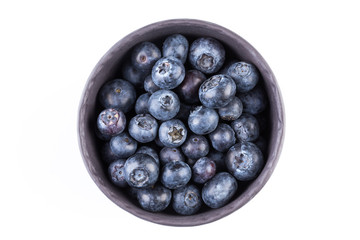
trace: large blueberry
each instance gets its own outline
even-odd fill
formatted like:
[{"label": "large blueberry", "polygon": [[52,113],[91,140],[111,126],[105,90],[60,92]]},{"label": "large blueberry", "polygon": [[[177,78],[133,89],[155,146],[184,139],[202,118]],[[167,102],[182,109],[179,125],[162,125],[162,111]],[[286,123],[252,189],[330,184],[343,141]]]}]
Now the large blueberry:
[{"label": "large blueberry", "polygon": [[160,125],[158,136],[159,134],[159,139],[164,146],[169,147],[178,147],[182,145],[186,139],[187,135],[187,130],[185,126],[180,120],[176,119],[172,119],[164,122]]},{"label": "large blueberry", "polygon": [[160,163],[159,157],[155,149],[152,148],[147,146],[143,146],[137,149],[136,153],[141,153],[149,155],[154,159],[158,166]]},{"label": "large blueberry", "polygon": [[205,204],[211,208],[219,208],[227,204],[235,194],[238,188],[238,184],[235,178],[230,174],[226,172],[220,172],[215,175],[212,179],[205,183],[202,192],[202,198]]},{"label": "large blueberry", "polygon": [[221,75],[215,75],[204,81],[201,85],[199,89],[199,98],[201,103],[205,106],[211,108],[220,108],[224,107],[232,101],[235,95],[236,91],[236,86],[233,80],[228,75],[224,75],[220,74]]},{"label": "large blueberry", "polygon": [[194,68],[206,74],[212,74],[218,71],[222,66],[225,60],[225,52],[224,48],[220,42],[213,38],[198,38],[191,44],[188,57],[191,64]]},{"label": "large blueberry", "polygon": [[137,141],[136,141],[132,138],[125,132],[111,138],[110,142],[110,146],[111,150],[117,157],[122,158],[126,158],[134,154],[137,148]]},{"label": "large blueberry", "polygon": [[146,210],[152,212],[160,212],[166,209],[170,203],[171,201],[172,195],[171,190],[170,190],[159,184],[156,184],[154,187],[150,188],[142,188],[137,190],[136,192],[138,201],[141,207]]},{"label": "large blueberry", "polygon": [[141,71],[146,72],[150,71],[154,64],[161,56],[161,52],[158,47],[154,44],[150,42],[143,42],[137,45],[136,45],[132,51],[131,60],[132,65],[136,68]]},{"label": "large blueberry", "polygon": [[252,64],[244,62],[236,62],[230,66],[227,72],[227,74],[231,76],[234,81],[235,81],[237,89],[237,92],[247,92],[254,88],[258,82],[260,77],[260,75],[256,67]]},{"label": "large blueberry", "polygon": [[183,35],[179,34],[173,34],[166,38],[163,44],[162,51],[164,57],[174,57],[178,59],[184,64],[186,60],[188,54],[189,44],[187,40]]},{"label": "large blueberry", "polygon": [[164,165],[169,162],[174,161],[185,161],[185,157],[184,156],[180,150],[181,149],[175,148],[163,147],[165,148],[162,148],[159,154],[160,160],[163,165]]},{"label": "large blueberry", "polygon": [[243,112],[246,112],[254,115],[263,112],[266,108],[268,101],[266,94],[263,88],[259,86],[256,86],[256,87],[248,92],[244,93],[241,93],[237,95],[241,101],[243,105]]},{"label": "large blueberry", "polygon": [[222,123],[218,125],[218,126],[213,132],[209,134],[209,138],[214,149],[218,151],[223,152],[227,151],[230,147],[234,145],[236,141],[235,133],[233,129],[227,124]]},{"label": "large blueberry", "polygon": [[161,89],[156,85],[155,84],[152,79],[151,74],[147,76],[144,81],[144,90],[147,92],[151,94]]},{"label": "large blueberry", "polygon": [[205,106],[198,106],[192,111],[191,111],[188,119],[188,123],[190,130],[199,135],[203,135],[208,134],[215,130],[217,126],[219,121],[219,117],[217,113],[214,109],[203,107]]},{"label": "large blueberry", "polygon": [[165,164],[162,170],[161,181],[164,186],[170,189],[176,189],[186,185],[190,180],[191,178],[191,169],[185,162],[181,161],[177,161],[173,162],[169,162]]},{"label": "large blueberry", "polygon": [[256,140],[259,136],[260,132],[260,128],[257,119],[252,115],[247,113],[243,113],[240,118],[232,122],[231,125],[234,130],[236,134],[237,139],[240,141],[252,141]]},{"label": "large blueberry", "polygon": [[175,117],[178,113],[180,109],[180,103],[179,99],[175,93],[169,90],[159,90],[152,94],[149,99],[148,103],[149,109],[150,114],[156,118],[157,119],[163,121],[171,119]]},{"label": "large blueberry", "polygon": [[98,98],[101,105],[106,108],[114,108],[122,111],[125,113],[129,112],[133,108],[136,98],[136,94],[135,89],[132,84],[124,80],[120,79],[116,79],[111,81],[106,82],[101,88],[98,94]]},{"label": "large blueberry", "polygon": [[197,70],[190,70],[186,72],[185,77],[182,83],[177,87],[176,91],[180,99],[184,101],[184,102],[188,104],[192,104],[199,103],[199,96],[198,92],[201,84],[206,80],[206,76],[201,72]]},{"label": "large blueberry", "polygon": [[183,80],[184,80],[185,74],[185,69],[182,63],[178,59],[171,57],[163,57],[157,61],[152,69],[152,79],[155,84],[156,85],[162,89],[173,89],[180,85]]},{"label": "large blueberry", "polygon": [[141,95],[140,95],[136,101],[135,108],[136,115],[137,114],[144,114],[149,113],[148,108],[148,101],[150,97],[150,95],[149,93],[145,93]]},{"label": "large blueberry", "polygon": [[120,187],[124,187],[128,186],[128,185],[125,179],[124,167],[126,159],[120,159],[118,160],[113,162],[109,165],[108,169],[108,173],[111,181],[116,185]]},{"label": "large blueberry", "polygon": [[172,206],[175,211],[176,212],[181,215],[190,215],[194,214],[199,211],[202,205],[201,194],[198,188],[194,185],[186,185],[186,186],[176,189],[175,189],[173,193],[173,197]]},{"label": "large blueberry", "polygon": [[248,142],[244,142],[236,144],[230,148],[225,158],[225,163],[229,172],[237,179],[241,181],[247,181],[252,180],[257,177],[263,166],[264,162],[263,156],[261,151],[254,143]]},{"label": "large blueberry", "polygon": [[221,119],[227,121],[233,121],[237,119],[241,116],[243,110],[243,106],[241,101],[238,97],[234,97],[233,100],[224,107],[218,109],[218,112]]},{"label": "large blueberry", "polygon": [[158,129],[158,124],[156,120],[149,114],[138,114],[130,120],[128,128],[129,133],[133,138],[139,142],[144,143],[150,142],[154,140],[156,138]]},{"label": "large blueberry", "polygon": [[204,136],[193,134],[189,136],[181,147],[182,151],[188,158],[197,159],[206,156],[209,152],[209,144],[207,140]]},{"label": "large blueberry", "polygon": [[129,82],[134,86],[137,88],[141,88],[142,90],[144,83],[144,79],[146,75],[146,72],[141,71],[133,66],[130,61],[126,61],[122,67],[121,70],[121,75],[123,79]]},{"label": "large blueberry", "polygon": [[193,175],[192,174],[193,180],[196,183],[202,184],[206,182],[214,176],[216,172],[216,165],[214,161],[207,157],[203,157],[199,159],[198,159],[192,167],[192,171]]},{"label": "large blueberry", "polygon": [[147,154],[137,153],[130,157],[126,160],[124,168],[125,172],[125,179],[128,184],[132,187],[142,188],[143,187],[149,187],[154,185],[158,179],[159,173],[159,167],[156,163],[153,157]]},{"label": "large blueberry", "polygon": [[126,124],[126,119],[124,113],[115,109],[109,108],[111,109],[106,109],[102,111],[99,115],[97,119],[97,127],[100,133],[109,136],[114,136],[124,131]]}]

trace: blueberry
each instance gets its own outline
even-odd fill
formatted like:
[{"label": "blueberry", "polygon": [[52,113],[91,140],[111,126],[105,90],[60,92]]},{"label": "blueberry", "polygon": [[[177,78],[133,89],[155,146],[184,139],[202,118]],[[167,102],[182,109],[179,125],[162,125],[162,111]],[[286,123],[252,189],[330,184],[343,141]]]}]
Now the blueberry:
[{"label": "blueberry", "polygon": [[153,148],[147,146],[143,146],[137,149],[136,153],[141,153],[149,155],[154,159],[157,165],[161,164],[160,163],[159,157],[157,153]]},{"label": "blueberry", "polygon": [[201,157],[203,158],[198,159],[192,167],[193,179],[194,182],[197,183],[202,184],[206,182],[214,176],[216,172],[216,166],[215,162],[210,159],[206,157]]},{"label": "blueberry", "polygon": [[204,81],[201,85],[199,89],[199,98],[201,103],[205,106],[211,108],[219,108],[224,107],[232,101],[235,95],[236,91],[236,86],[233,80],[228,75],[224,75],[220,74],[221,75],[215,75]]},{"label": "blueberry", "polygon": [[259,132],[260,130],[259,125],[257,120],[254,116],[250,114],[244,113],[240,118],[232,122],[231,125],[234,130],[236,134],[237,139],[240,141],[252,141],[256,140],[259,136]]},{"label": "blueberry", "polygon": [[215,39],[211,38],[198,38],[191,44],[189,52],[189,61],[194,68],[206,74],[212,74],[218,71],[222,66],[225,60],[225,52],[224,48],[220,42]]},{"label": "blueberry", "polygon": [[170,203],[171,201],[172,195],[171,190],[168,189],[158,184],[151,188],[142,188],[137,190],[137,198],[139,203],[142,208],[148,211],[153,212],[160,212],[166,209]]},{"label": "blueberry", "polygon": [[147,92],[151,94],[161,89],[156,85],[155,84],[152,79],[151,74],[147,76],[144,81],[144,90]]},{"label": "blueberry", "polygon": [[187,40],[183,35],[179,34],[173,34],[166,38],[163,44],[162,51],[164,57],[174,57],[178,59],[184,64],[186,60],[188,54],[189,44]]},{"label": "blueberry", "polygon": [[112,136],[119,134],[124,131],[126,124],[126,119],[124,113],[115,109],[109,108],[111,109],[106,109],[102,111],[99,115],[97,119],[97,125],[99,132],[105,135]]},{"label": "blueberry", "polygon": [[125,132],[111,138],[110,142],[110,146],[111,150],[117,157],[122,158],[126,158],[134,154],[137,148],[137,142],[132,138]]},{"label": "blueberry", "polygon": [[226,172],[220,172],[215,175],[211,180],[204,184],[202,191],[202,198],[205,204],[211,208],[219,208],[227,204],[235,194],[238,188],[238,184],[235,178],[230,174]]},{"label": "blueberry", "polygon": [[246,181],[253,180],[258,175],[262,168],[264,164],[263,156],[260,149],[253,143],[249,142],[244,142],[233,145],[229,150],[225,158],[225,163],[229,172],[237,179],[241,181]]},{"label": "blueberry", "polygon": [[134,47],[133,52],[132,50],[131,61],[132,65],[137,69],[141,71],[146,72],[150,71],[154,64],[161,56],[161,52],[158,47],[154,44],[150,42],[142,42]]},{"label": "blueberry", "polygon": [[118,159],[119,159],[112,151],[110,147],[110,143],[109,142],[105,142],[107,143],[104,143],[101,149],[101,156],[103,161],[107,164],[109,164]]},{"label": "blueberry", "polygon": [[192,111],[191,111],[188,119],[188,123],[190,130],[196,134],[201,135],[203,135],[208,134],[215,130],[217,126],[219,121],[219,117],[217,113],[214,109],[203,107],[205,106],[198,106]]},{"label": "blueberry", "polygon": [[126,160],[124,168],[125,172],[125,179],[128,184],[132,187],[142,188],[145,187],[149,187],[154,185],[158,179],[159,173],[159,167],[156,163],[153,157],[147,154],[138,153],[133,155]]},{"label": "blueberry", "polygon": [[206,156],[209,152],[209,145],[207,140],[204,136],[196,135],[192,134],[194,135],[190,135],[181,147],[182,151],[188,158],[197,159]]},{"label": "blueberry", "polygon": [[186,185],[190,180],[191,178],[191,169],[185,162],[181,161],[177,161],[173,162],[169,162],[165,164],[162,170],[161,181],[164,186],[170,189],[176,189]]},{"label": "blueberry", "polygon": [[98,95],[99,101],[103,107],[108,108],[114,108],[122,111],[125,113],[129,112],[133,108],[136,98],[136,93],[134,88],[132,84],[124,80],[120,79],[116,79],[105,83],[101,88]]},{"label": "blueberry", "polygon": [[230,66],[227,72],[228,76],[229,74],[235,82],[236,83],[237,91],[238,92],[240,93],[247,92],[254,88],[258,82],[260,77],[260,75],[256,67],[252,64],[244,62],[236,62]]},{"label": "blueberry", "polygon": [[234,97],[232,101],[224,107],[218,109],[218,112],[221,119],[227,121],[233,121],[237,119],[241,116],[243,110],[243,106],[241,101],[238,97]]},{"label": "blueberry", "polygon": [[185,161],[185,159],[182,153],[178,148],[173,148],[165,147],[163,148],[162,148],[159,154],[160,160],[163,165],[164,165],[169,162],[176,161]]},{"label": "blueberry", "polygon": [[145,93],[141,95],[140,95],[136,101],[135,106],[135,110],[136,114],[144,114],[149,113],[148,108],[148,101],[150,97],[150,95],[149,93]]},{"label": "blueberry", "polygon": [[133,138],[139,142],[144,143],[150,142],[154,140],[156,137],[158,129],[158,124],[157,122],[151,115],[147,114],[138,114],[130,120],[128,128],[129,133]]},{"label": "blueberry", "polygon": [[198,188],[194,185],[187,185],[185,186],[174,190],[173,195],[172,207],[175,211],[176,212],[181,215],[192,215],[199,211],[202,205],[201,194]]},{"label": "blueberry", "polygon": [[224,160],[224,153],[214,150],[212,150],[207,156],[210,160],[214,161],[216,166],[216,170],[217,172],[226,171],[226,168]]},{"label": "blueberry", "polygon": [[121,69],[121,75],[123,79],[129,82],[134,86],[137,88],[143,88],[144,83],[144,79],[146,76],[146,72],[141,71],[137,69],[132,65],[130,61],[127,61],[123,66]]},{"label": "blueberry", "polygon": [[176,119],[172,119],[164,122],[160,125],[159,130],[159,139],[164,146],[169,147],[178,147],[182,145],[186,139],[187,135],[187,130],[185,126],[180,120]]},{"label": "blueberry", "polygon": [[175,93],[169,90],[159,90],[152,94],[149,99],[148,103],[149,109],[150,114],[156,118],[157,119],[163,121],[171,119],[175,117],[178,113],[180,109],[180,103],[179,99]]},{"label": "blueberry", "polygon": [[229,125],[222,123],[218,125],[218,126],[213,132],[209,134],[209,138],[214,149],[218,151],[223,152],[227,151],[230,147],[234,145],[236,141],[235,133],[233,129]]},{"label": "blueberry", "polygon": [[185,69],[183,65],[178,59],[171,57],[163,57],[157,61],[152,69],[152,79],[155,84],[156,85],[162,89],[173,89],[180,85],[183,80],[184,80],[185,74]]},{"label": "blueberry", "polygon": [[113,162],[109,165],[108,169],[108,173],[112,182],[116,185],[120,187],[124,187],[128,186],[128,185],[125,179],[124,169],[125,161],[127,160],[123,159],[119,159],[119,160]]},{"label": "blueberry", "polygon": [[254,115],[263,112],[266,108],[268,102],[266,94],[264,90],[259,86],[258,86],[248,92],[239,94],[237,95],[241,101],[243,105],[243,112],[246,112]]},{"label": "blueberry", "polygon": [[184,102],[188,104],[192,104],[199,103],[200,101],[198,92],[201,84],[206,80],[206,76],[201,72],[197,70],[190,70],[186,72],[185,77],[182,83],[177,87],[177,91],[176,91],[180,99],[184,101]]}]

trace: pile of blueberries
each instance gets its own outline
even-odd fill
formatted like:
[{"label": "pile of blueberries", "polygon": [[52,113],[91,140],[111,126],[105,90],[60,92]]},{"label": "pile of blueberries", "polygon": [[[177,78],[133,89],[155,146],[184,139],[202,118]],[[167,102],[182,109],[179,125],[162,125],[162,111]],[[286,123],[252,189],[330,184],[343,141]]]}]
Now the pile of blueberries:
[{"label": "pile of blueberries", "polygon": [[240,184],[245,184],[258,176],[264,165],[267,142],[263,134],[267,121],[264,111],[267,106],[267,96],[261,84],[261,75],[253,64],[235,59],[225,59],[225,47],[217,39],[206,37],[196,38],[190,45],[187,38],[179,33],[166,37],[162,44],[162,51],[152,42],[142,42],[131,49],[130,56],[121,67],[121,78],[108,80],[98,92],[98,100],[102,108],[97,120],[96,134],[102,141],[102,157],[107,167],[109,178],[115,185],[126,190],[144,210],[155,212],[159,212],[171,207],[179,215],[193,215],[202,208],[219,208],[227,204],[236,194]]}]

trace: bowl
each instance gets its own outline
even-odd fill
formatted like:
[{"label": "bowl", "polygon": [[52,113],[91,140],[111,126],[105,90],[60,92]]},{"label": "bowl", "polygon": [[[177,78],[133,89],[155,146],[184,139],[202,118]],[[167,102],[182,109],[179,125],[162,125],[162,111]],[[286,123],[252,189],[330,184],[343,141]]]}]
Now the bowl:
[{"label": "bowl", "polygon": [[[173,226],[194,226],[212,222],[228,215],[242,207],[256,195],[267,182],[274,170],[279,158],[284,138],[284,108],[279,88],[274,75],[269,66],[257,50],[241,37],[235,33],[219,25],[209,22],[191,19],[173,19],[150,24],[131,33],[116,43],[99,61],[90,75],[84,88],[79,107],[78,120],[78,131],[79,145],[84,163],[91,177],[100,190],[113,202],[124,210],[142,219],[155,223]],[[96,118],[101,109],[97,101],[97,94],[101,86],[107,81],[119,77],[119,67],[129,55],[130,50],[137,44],[144,41],[150,41],[160,46],[165,37],[175,33],[179,33],[184,35],[191,41],[198,37],[212,37],[217,39],[224,45],[227,55],[255,64],[263,78],[263,85],[267,95],[269,103],[266,115],[268,129],[267,134],[267,151],[265,155],[266,162],[264,168],[256,179],[241,186],[233,200],[223,207],[216,209],[205,208],[195,215],[187,216],[180,216],[171,211],[156,213],[149,212],[141,209],[133,199],[121,189],[112,184],[107,175],[107,171],[101,158],[100,148],[101,144],[94,131]]]}]

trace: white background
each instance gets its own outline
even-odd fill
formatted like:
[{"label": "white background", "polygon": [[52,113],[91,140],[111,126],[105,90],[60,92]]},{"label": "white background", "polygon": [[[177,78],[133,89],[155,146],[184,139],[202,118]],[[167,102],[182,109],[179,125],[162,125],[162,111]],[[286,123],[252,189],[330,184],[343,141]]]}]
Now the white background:
[{"label": "white background", "polygon": [[[0,1],[0,100],[1,107],[0,228],[0,239],[158,239],[359,239],[360,206],[359,105],[360,101],[359,80],[360,33],[359,29],[360,15],[356,1],[278,1],[153,1]],[[110,47],[127,34],[149,23],[172,18],[194,18],[210,21],[226,27],[237,33],[248,41],[262,54],[273,70],[281,88],[286,110],[286,136],[281,157],[273,175],[261,192],[245,206],[229,216],[210,224],[189,228],[179,228],[163,226],[144,221],[122,210],[105,197],[90,178],[81,159],[77,139],[77,110],[83,88],[90,73],[97,62]]]}]

